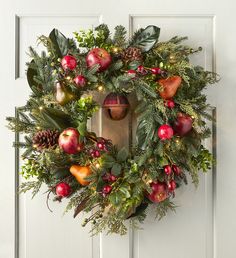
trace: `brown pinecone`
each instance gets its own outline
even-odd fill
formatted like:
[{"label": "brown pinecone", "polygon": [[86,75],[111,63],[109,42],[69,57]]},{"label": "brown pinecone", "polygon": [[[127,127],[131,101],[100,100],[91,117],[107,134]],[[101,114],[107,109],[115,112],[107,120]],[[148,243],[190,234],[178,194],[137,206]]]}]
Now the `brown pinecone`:
[{"label": "brown pinecone", "polygon": [[140,49],[136,47],[128,47],[128,48],[124,50],[121,54],[121,59],[122,57],[123,61],[127,62],[136,61],[136,60],[138,61],[142,61],[143,57],[142,54],[141,49]]},{"label": "brown pinecone", "polygon": [[53,130],[47,129],[48,130],[44,130],[37,132],[33,137],[33,141],[32,139],[33,145],[37,150],[41,150],[50,148],[54,148],[58,143],[59,134],[60,134],[57,130]]}]

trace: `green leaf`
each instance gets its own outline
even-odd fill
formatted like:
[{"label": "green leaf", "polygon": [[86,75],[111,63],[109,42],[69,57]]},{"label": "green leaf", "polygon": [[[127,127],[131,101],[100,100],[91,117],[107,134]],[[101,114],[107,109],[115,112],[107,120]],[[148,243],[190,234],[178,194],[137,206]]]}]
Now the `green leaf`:
[{"label": "green leaf", "polygon": [[112,168],[113,164],[115,163],[115,159],[111,156],[107,154],[104,154],[102,157],[102,166],[106,168]]},{"label": "green leaf", "polygon": [[158,40],[160,33],[160,28],[150,25],[143,30],[136,34],[130,44],[132,46],[134,46],[139,48],[143,51],[141,52],[146,52],[150,50],[156,43]]},{"label": "green leaf", "polygon": [[121,200],[121,196],[116,192],[112,193],[111,193],[109,197],[109,201],[115,206],[118,206],[119,205]]},{"label": "green leaf", "polygon": [[[31,89],[32,89],[32,91],[35,86],[38,90],[38,88],[42,88],[42,86],[39,86],[41,85],[37,83],[34,79],[34,77],[38,75],[36,70],[32,68],[29,66],[26,73],[28,83]],[[34,64],[35,62],[33,59],[30,63],[30,64]]]},{"label": "green leaf", "polygon": [[97,182],[96,191],[99,192],[102,190],[102,189],[104,185],[104,181],[100,175]]},{"label": "green leaf", "polygon": [[121,174],[121,170],[122,168],[120,164],[116,163],[114,163],[112,167],[111,172],[113,175],[118,176]]},{"label": "green leaf", "polygon": [[121,186],[119,189],[119,191],[123,193],[126,198],[129,198],[131,196],[129,191],[127,187],[128,186]]},{"label": "green leaf", "polygon": [[141,63],[139,63],[141,62],[136,60],[129,63],[129,69],[136,70]]},{"label": "green leaf", "polygon": [[67,114],[62,111],[52,108],[43,108],[40,113],[41,116],[40,119],[44,127],[50,128],[54,128],[60,130],[60,131],[68,127],[72,126],[71,121],[70,123],[70,118]]},{"label": "green leaf", "polygon": [[150,158],[150,157],[152,154],[152,149],[150,148],[148,148],[143,155],[141,155],[138,161],[138,165],[141,166],[145,163],[148,158]]},{"label": "green leaf", "polygon": [[117,160],[120,162],[121,162],[125,161],[128,157],[128,152],[126,148],[124,147],[118,152],[117,156]]},{"label": "green leaf", "polygon": [[58,56],[58,57],[62,57],[66,55],[68,52],[69,44],[69,40],[60,32],[56,29],[53,29],[50,34],[49,37],[52,42],[56,52]]},{"label": "green leaf", "polygon": [[79,123],[79,124],[77,128],[80,134],[80,135],[85,136],[87,129],[87,123],[86,122],[83,122]]}]

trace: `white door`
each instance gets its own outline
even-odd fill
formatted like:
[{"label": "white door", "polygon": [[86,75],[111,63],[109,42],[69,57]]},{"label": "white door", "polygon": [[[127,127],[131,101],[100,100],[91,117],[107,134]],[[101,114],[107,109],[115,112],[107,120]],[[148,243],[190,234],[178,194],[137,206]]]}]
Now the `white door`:
[{"label": "white door", "polygon": [[[234,1],[193,0],[163,1],[151,0],[147,1],[121,0],[86,1],[78,0],[65,1],[61,0],[53,1],[11,0],[5,1],[0,2],[0,29],[1,35],[0,46],[1,54],[0,71],[1,75],[0,96],[0,144],[0,176],[0,258],[73,258],[77,257],[86,258],[144,258],[159,257],[168,258],[172,257],[181,258],[235,258],[235,238],[236,224],[235,215],[236,211],[235,170],[236,123],[234,117],[236,113],[235,95],[236,91],[236,81],[235,72],[236,62],[234,25],[236,21],[235,11],[236,5]],[[200,187],[196,190],[190,185],[176,192],[176,203],[180,206],[175,214],[169,214],[160,222],[154,221],[151,213],[143,226],[143,230],[135,231],[130,230],[127,236],[106,236],[102,234],[94,238],[88,236],[88,229],[81,228],[79,219],[73,220],[71,212],[63,217],[63,205],[52,204],[53,214],[48,211],[45,204],[45,195],[41,194],[32,201],[30,195],[20,196],[16,195],[18,181],[16,160],[18,153],[11,147],[15,137],[6,128],[5,116],[14,115],[14,107],[24,105],[29,92],[24,74],[27,57],[26,53],[29,45],[35,46],[37,35],[46,34],[55,27],[68,36],[74,31],[84,28],[90,28],[102,22],[107,23],[112,28],[119,24],[126,26],[130,34],[138,28],[151,24],[161,27],[161,40],[177,35],[189,36],[189,44],[196,46],[202,46],[204,50],[193,60],[206,68],[220,73],[222,78],[218,86],[212,88],[208,91],[209,101],[216,107],[217,127],[215,138],[206,143],[217,153],[217,169],[201,177]],[[99,120],[99,134],[109,134],[104,120]],[[122,136],[121,141],[126,142]]]}]

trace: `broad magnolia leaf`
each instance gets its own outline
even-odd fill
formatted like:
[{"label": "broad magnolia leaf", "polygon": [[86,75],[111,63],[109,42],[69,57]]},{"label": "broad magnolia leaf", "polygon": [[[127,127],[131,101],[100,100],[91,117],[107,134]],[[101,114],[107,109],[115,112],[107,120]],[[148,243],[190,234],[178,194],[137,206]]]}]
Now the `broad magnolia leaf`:
[{"label": "broad magnolia leaf", "polygon": [[112,167],[111,172],[113,175],[118,176],[121,174],[121,170],[122,168],[120,164],[116,163],[114,163]]},{"label": "broad magnolia leaf", "polygon": [[155,26],[151,25],[147,27],[146,28],[135,35],[130,45],[133,46],[140,48],[143,51],[141,52],[146,52],[150,50],[156,43],[158,40],[160,33],[160,28],[159,28]]},{"label": "broad magnolia leaf", "polygon": [[41,121],[44,125],[46,128],[48,125],[48,128],[54,128],[61,131],[62,130],[68,127],[72,126],[69,116],[62,111],[52,108],[44,108],[41,112]]},{"label": "broad magnolia leaf", "polygon": [[125,161],[128,157],[128,152],[126,148],[124,147],[118,152],[117,156],[117,160],[120,162],[121,162]]},{"label": "broad magnolia leaf", "polygon": [[[29,85],[32,90],[36,87],[38,89],[42,89],[42,86],[37,83],[34,79],[34,77],[38,75],[36,70],[31,67],[30,66],[29,64],[29,66],[26,73],[27,79]],[[32,64],[36,62],[33,59],[30,64]]]},{"label": "broad magnolia leaf", "polygon": [[52,42],[56,52],[59,57],[61,57],[65,56],[68,52],[69,45],[69,41],[61,32],[56,29],[53,29],[50,34],[49,37]]}]

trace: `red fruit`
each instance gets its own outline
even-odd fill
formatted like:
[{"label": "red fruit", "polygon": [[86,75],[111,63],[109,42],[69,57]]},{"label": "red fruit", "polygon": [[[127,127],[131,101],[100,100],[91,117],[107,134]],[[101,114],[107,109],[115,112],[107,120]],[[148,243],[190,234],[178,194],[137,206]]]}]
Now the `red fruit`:
[{"label": "red fruit", "polygon": [[76,68],[77,64],[76,58],[75,57],[70,55],[67,55],[63,57],[61,61],[61,65],[64,70],[74,70]]},{"label": "red fruit", "polygon": [[112,190],[112,187],[109,185],[105,185],[102,190],[102,193],[105,195],[109,194]]},{"label": "red fruit", "polygon": [[164,165],[164,172],[168,175],[170,175],[172,173],[172,169],[170,165],[166,165],[165,167]]},{"label": "red fruit", "polygon": [[171,180],[168,184],[168,189],[171,193],[172,192],[176,189],[176,182],[173,180]]},{"label": "red fruit", "polygon": [[115,182],[117,179],[117,177],[111,174],[110,175],[108,179],[109,182]]},{"label": "red fruit", "polygon": [[86,83],[86,79],[83,75],[79,75],[75,77],[74,80],[75,84],[80,87],[84,87]]},{"label": "red fruit", "polygon": [[94,151],[94,155],[96,158],[100,157],[100,152],[97,150]]},{"label": "red fruit", "polygon": [[56,192],[57,196],[63,197],[67,197],[71,192],[71,188],[70,185],[64,182],[57,184],[56,187]]},{"label": "red fruit", "polygon": [[172,168],[173,172],[177,175],[180,175],[182,171],[181,172],[181,168],[174,164],[173,163]]},{"label": "red fruit", "polygon": [[110,65],[112,61],[111,55],[104,49],[100,48],[94,48],[87,54],[86,59],[87,66],[90,68],[95,65],[98,64],[99,66],[98,72],[101,72],[107,69]]},{"label": "red fruit", "polygon": [[136,75],[136,71],[131,69],[132,70],[128,70],[127,73],[129,76],[135,76]]},{"label": "red fruit", "polygon": [[79,143],[79,137],[80,135],[78,131],[74,128],[67,128],[60,134],[58,142],[61,149],[63,149],[63,151],[69,154],[74,154],[82,150],[83,148],[83,144]]},{"label": "red fruit", "polygon": [[105,147],[104,143],[100,142],[97,142],[97,146],[100,150],[104,150],[104,146]]},{"label": "red fruit", "polygon": [[183,79],[179,76],[174,76],[164,79],[160,79],[157,81],[158,83],[162,88],[160,92],[159,91],[160,96],[164,99],[170,99],[174,97],[177,91],[181,84],[182,80]]},{"label": "red fruit", "polygon": [[158,137],[162,140],[170,139],[172,138],[174,133],[172,127],[167,124],[163,124],[165,125],[161,125],[158,130]]},{"label": "red fruit", "polygon": [[158,67],[153,67],[155,68],[151,68],[151,73],[156,75],[157,74],[161,74],[161,69]]},{"label": "red fruit", "polygon": [[150,198],[148,199],[155,203],[158,203],[165,200],[168,196],[167,190],[167,186],[166,183],[158,182],[155,182],[151,183],[152,192],[146,197]]},{"label": "red fruit", "polygon": [[172,100],[166,100],[165,102],[165,106],[171,109],[175,107],[175,102]]},{"label": "red fruit", "polygon": [[102,177],[104,181],[113,182],[115,182],[117,179],[118,178],[110,173],[105,173],[107,174],[103,175],[103,177]]},{"label": "red fruit", "polygon": [[192,127],[193,120],[192,119],[189,115],[181,113],[179,113],[175,122],[174,123],[173,128],[176,134],[180,136],[184,136],[185,135],[191,131]]},{"label": "red fruit", "polygon": [[137,67],[137,72],[142,74],[143,72],[144,74],[145,70],[144,66],[140,65]]}]

